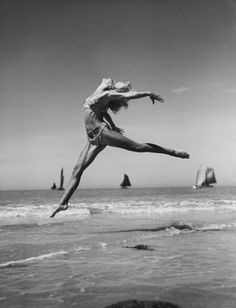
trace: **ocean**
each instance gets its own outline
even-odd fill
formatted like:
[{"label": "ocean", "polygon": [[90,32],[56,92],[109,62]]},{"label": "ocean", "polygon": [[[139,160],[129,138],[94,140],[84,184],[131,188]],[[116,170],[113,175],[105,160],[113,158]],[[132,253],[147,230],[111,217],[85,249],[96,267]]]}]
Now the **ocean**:
[{"label": "ocean", "polygon": [[[6,308],[47,307],[45,308],[60,307],[102,308],[117,302],[131,299],[165,301],[174,303],[184,308],[236,308],[236,187],[218,187],[195,190],[189,187],[180,188],[140,188],[118,189],[79,189],[73,195],[69,209],[58,214],[53,219],[48,217],[55,209],[63,191],[0,191],[0,306]],[[137,245],[148,245],[149,250],[133,249]]]}]

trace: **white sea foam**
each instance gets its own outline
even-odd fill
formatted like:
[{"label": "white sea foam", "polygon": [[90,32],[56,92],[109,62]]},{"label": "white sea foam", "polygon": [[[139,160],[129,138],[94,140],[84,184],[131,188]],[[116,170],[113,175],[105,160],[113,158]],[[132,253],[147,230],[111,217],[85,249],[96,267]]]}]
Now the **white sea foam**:
[{"label": "white sea foam", "polygon": [[80,247],[77,247],[72,250],[73,252],[77,252],[82,251],[89,250],[92,248],[86,247],[78,246]]},{"label": "white sea foam", "polygon": [[229,223],[221,223],[211,224],[197,228],[196,229],[196,230],[203,231],[209,231],[220,230],[218,231],[222,230],[226,230],[228,229],[235,228],[236,226],[236,222],[233,222]]},{"label": "white sea foam", "polygon": [[[50,215],[52,211],[53,211],[59,206],[56,204],[45,205],[41,205],[23,204],[25,205],[20,204],[16,204],[11,206],[12,205],[2,206],[0,209],[1,213],[1,217],[10,217],[8,216],[15,217],[19,217],[36,216],[40,217],[41,216]],[[83,215],[89,215],[90,213],[88,209],[86,208],[76,207],[70,206],[74,213],[72,214]],[[65,215],[69,215],[71,211],[64,211]]]},{"label": "white sea foam", "polygon": [[74,220],[90,216],[92,214],[100,214],[107,213],[125,215],[141,215],[145,214],[149,215],[154,214],[162,215],[173,213],[187,213],[193,211],[206,211],[210,212],[217,211],[229,211],[236,212],[236,200],[218,199],[217,200],[211,199],[206,200],[202,199],[198,200],[194,199],[171,200],[159,200],[151,198],[151,200],[144,200],[136,198],[132,199],[118,200],[109,202],[101,200],[100,202],[84,203],[86,202],[70,204],[68,210],[59,213],[54,219],[50,219],[49,217],[53,211],[57,208],[58,204],[30,204],[32,203],[25,204],[21,202],[14,204],[8,204],[0,207],[0,225],[34,223],[41,224],[45,224],[57,222],[65,220]]},{"label": "white sea foam", "polygon": [[107,213],[126,214],[165,214],[179,212],[183,213],[193,211],[222,211],[220,210],[236,211],[236,201],[232,200],[212,200],[200,201],[196,200],[162,201],[134,201],[129,201],[122,202],[100,203],[93,203],[90,209],[93,214],[107,212]]},{"label": "white sea foam", "polygon": [[24,259],[11,261],[5,263],[1,263],[0,266],[0,267],[4,267],[13,266],[17,264],[24,264],[30,262],[39,261],[47,258],[51,258],[56,256],[59,255],[63,255],[67,253],[66,251],[62,250],[60,251],[54,252],[37,256],[36,257],[32,257]]},{"label": "white sea foam", "polygon": [[82,208],[78,206],[70,206],[67,211],[63,211],[63,215],[59,214],[56,219],[51,220],[50,216],[55,209],[57,208],[58,204],[41,205],[37,205],[27,204],[23,205],[18,203],[14,205],[0,206],[0,225],[22,224],[35,223],[40,224],[38,225],[51,223],[62,220],[60,218],[67,220],[86,217],[90,216],[90,210],[86,208]]}]

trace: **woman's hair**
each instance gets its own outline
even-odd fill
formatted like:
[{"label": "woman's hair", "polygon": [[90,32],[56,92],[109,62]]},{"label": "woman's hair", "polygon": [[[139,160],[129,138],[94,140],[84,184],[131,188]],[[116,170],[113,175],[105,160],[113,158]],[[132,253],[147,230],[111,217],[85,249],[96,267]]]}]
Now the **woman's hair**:
[{"label": "woman's hair", "polygon": [[[130,82],[128,81],[129,82],[116,81],[110,78],[103,78],[101,83],[98,87],[94,93],[101,92],[109,90],[114,90],[117,92],[129,92],[132,88],[132,86]],[[120,100],[116,100],[110,101],[109,106],[113,113],[117,113],[122,107],[125,108],[129,107],[128,106],[128,101],[124,99]]]},{"label": "woman's hair", "polygon": [[[111,89],[116,91],[117,92],[129,92],[132,88],[131,84],[128,80],[128,82],[116,81],[113,80],[112,88]],[[116,99],[118,100],[114,100],[110,101],[109,106],[113,113],[117,113],[121,108],[125,108],[125,110],[128,106],[128,100],[124,99]]]},{"label": "woman's hair", "polygon": [[114,81],[113,84],[113,89],[119,92],[129,92],[132,88],[132,86],[130,82],[129,81],[125,82],[119,81]]},{"label": "woman's hair", "polygon": [[128,105],[128,101],[124,99],[120,100],[114,100],[110,101],[108,106],[112,111],[113,113],[117,113],[122,107],[126,109],[127,109]]},{"label": "woman's hair", "polygon": [[96,92],[99,92],[109,90],[115,90],[119,92],[127,92],[131,90],[132,88],[132,86],[130,82],[129,81],[125,82],[121,81],[116,81],[111,78],[103,78],[101,83],[96,90]]},{"label": "woman's hair", "polygon": [[114,81],[110,78],[103,78],[101,83],[98,87],[95,92],[100,92],[108,90],[113,89],[114,83]]}]

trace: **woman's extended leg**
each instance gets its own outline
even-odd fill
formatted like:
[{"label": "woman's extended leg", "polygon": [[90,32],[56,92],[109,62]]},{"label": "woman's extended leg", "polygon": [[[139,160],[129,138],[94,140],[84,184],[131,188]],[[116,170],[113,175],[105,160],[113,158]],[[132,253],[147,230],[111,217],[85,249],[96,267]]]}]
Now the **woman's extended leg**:
[{"label": "woman's extended leg", "polygon": [[105,147],[106,146],[97,146],[93,145],[88,142],[87,144],[82,151],[78,160],[78,161],[75,166],[71,177],[67,187],[59,203],[59,206],[53,213],[50,217],[54,217],[59,211],[66,210],[68,207],[68,203],[72,195],[78,186],[83,172],[93,161],[96,157]]},{"label": "woman's extended leg", "polygon": [[183,151],[184,150],[171,149],[165,148],[155,144],[149,143],[138,143],[132,140],[113,130],[111,130],[105,127],[102,132],[102,139],[103,143],[110,146],[122,148],[130,151],[141,152],[146,152],[159,153],[168,155],[181,158],[189,158],[189,154]]}]

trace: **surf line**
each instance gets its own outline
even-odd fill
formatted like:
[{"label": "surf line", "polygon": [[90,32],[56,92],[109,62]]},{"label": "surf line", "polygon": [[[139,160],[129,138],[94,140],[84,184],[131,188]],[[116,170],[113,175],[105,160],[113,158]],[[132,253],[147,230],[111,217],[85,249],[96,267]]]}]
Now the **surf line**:
[{"label": "surf line", "polygon": [[33,257],[28,258],[19,260],[15,260],[0,264],[0,267],[4,267],[13,266],[16,264],[23,264],[29,262],[41,260],[48,258],[49,258],[53,257],[57,255],[62,255],[67,253],[66,251],[62,250],[63,251],[53,252],[48,254],[44,254],[39,256]]},{"label": "surf line", "polygon": [[133,229],[119,230],[100,232],[101,233],[112,233],[131,232],[136,232],[141,231],[145,232],[145,231],[149,232],[153,232],[164,231],[174,229],[182,231],[193,231],[191,232],[199,231],[203,232],[212,231],[219,231],[223,230],[222,228],[215,226],[211,227],[206,227],[194,226],[194,225],[190,223],[179,222],[175,222],[168,225],[158,227],[154,228],[139,228]]}]

